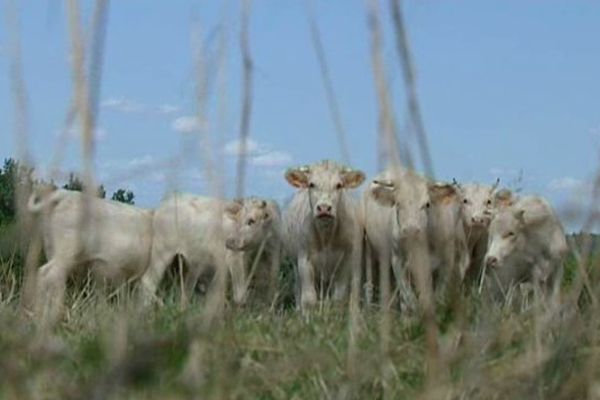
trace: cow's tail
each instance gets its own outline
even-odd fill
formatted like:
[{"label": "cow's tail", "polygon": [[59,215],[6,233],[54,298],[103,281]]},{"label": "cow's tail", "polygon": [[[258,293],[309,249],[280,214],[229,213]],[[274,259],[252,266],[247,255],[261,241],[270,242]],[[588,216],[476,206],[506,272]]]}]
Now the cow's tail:
[{"label": "cow's tail", "polygon": [[54,205],[59,201],[62,196],[62,191],[57,190],[45,195],[41,195],[38,193],[34,192],[29,196],[27,207],[29,212],[34,213],[38,213],[46,207]]}]

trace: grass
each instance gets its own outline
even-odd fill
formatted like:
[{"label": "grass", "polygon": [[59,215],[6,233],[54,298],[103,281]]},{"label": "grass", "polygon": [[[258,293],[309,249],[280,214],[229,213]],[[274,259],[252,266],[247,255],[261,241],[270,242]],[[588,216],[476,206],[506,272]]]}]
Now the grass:
[{"label": "grass", "polygon": [[[381,353],[381,314],[377,306],[361,309],[354,327],[358,333],[353,354],[350,338],[350,314],[345,306],[326,304],[308,316],[301,315],[293,307],[293,271],[288,260],[281,268],[282,291],[278,307],[254,304],[241,308],[229,304],[219,322],[207,328],[201,321],[204,309],[203,297],[197,295],[187,307],[181,307],[177,276],[173,273],[159,291],[165,305],[148,310],[138,310],[131,290],[121,289],[108,300],[107,291],[89,280],[70,283],[64,318],[53,333],[40,332],[19,307],[22,258],[14,251],[3,251],[0,260],[0,378],[0,399],[40,398],[44,399],[111,398],[175,399],[179,398],[326,399],[349,398],[583,398],[597,390],[600,374],[596,364],[600,346],[594,305],[585,291],[574,305],[563,304],[558,311],[532,307],[522,310],[489,303],[476,293],[463,293],[458,308],[439,307],[437,314],[439,353],[445,372],[433,388],[427,385],[425,329],[420,318],[392,313],[388,354]],[[563,290],[566,298],[578,280],[578,266],[574,257],[569,257],[564,273]],[[15,244],[11,229],[3,230],[0,242],[5,250]],[[349,366],[356,359],[356,374]]]},{"label": "grass", "polygon": [[[19,312],[17,295],[3,299],[0,305],[0,398],[116,398],[172,399],[183,398],[287,399],[388,398],[585,398],[600,377],[599,369],[594,368],[600,344],[592,308],[581,307],[547,315],[532,308],[518,313],[485,302],[473,295],[465,295],[462,312],[466,318],[449,317],[441,309],[437,317],[445,326],[439,337],[440,357],[446,367],[446,374],[433,389],[426,385],[424,329],[419,318],[406,318],[396,314],[392,315],[389,354],[382,355],[379,336],[380,313],[376,308],[360,310],[356,348],[357,373],[351,376],[349,368],[349,314],[344,306],[328,305],[306,317],[286,306],[273,310],[257,305],[243,308],[228,306],[220,322],[208,329],[199,323],[204,307],[202,299],[196,297],[187,308],[180,307],[178,288],[174,285],[164,289],[165,305],[142,313],[125,291],[107,301],[104,291],[92,288],[84,293],[70,290],[64,318],[54,333],[41,338],[31,321]],[[10,274],[4,273],[1,286],[3,295],[11,283]],[[13,266],[5,263],[1,271],[14,271]],[[387,364],[389,374],[381,374]]]}]

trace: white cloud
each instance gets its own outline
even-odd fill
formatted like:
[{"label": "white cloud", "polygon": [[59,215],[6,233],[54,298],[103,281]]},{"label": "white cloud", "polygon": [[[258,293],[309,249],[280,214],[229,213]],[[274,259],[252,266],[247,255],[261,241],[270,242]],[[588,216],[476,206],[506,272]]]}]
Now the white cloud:
[{"label": "white cloud", "polygon": [[[237,156],[241,154],[242,150],[241,141],[238,139],[228,142],[224,147],[224,151],[226,155]],[[251,139],[246,139],[246,155],[251,155],[258,154],[260,151],[259,146],[257,142]]]},{"label": "white cloud", "polygon": [[139,102],[121,97],[116,98],[109,98],[101,103],[101,106],[108,109],[125,113],[138,113],[146,111],[147,107]]},{"label": "white cloud", "polygon": [[582,189],[586,184],[582,181],[572,177],[564,177],[560,178],[554,179],[548,183],[548,189],[555,191],[573,191]]},{"label": "white cloud", "polygon": [[157,107],[157,109],[158,113],[166,115],[171,114],[172,114],[178,111],[179,109],[178,107],[171,104],[162,104]]},{"label": "white cloud", "polygon": [[156,161],[153,157],[149,155],[145,155],[145,156],[134,158],[132,159],[127,163],[128,167],[134,168],[138,168],[150,166],[156,162]]},{"label": "white cloud", "polygon": [[251,163],[256,166],[269,167],[278,167],[290,164],[292,161],[292,156],[288,153],[281,151],[272,151],[256,156],[251,159]]},{"label": "white cloud", "polygon": [[[247,139],[245,152],[249,159],[250,164],[257,167],[271,168],[288,165],[293,161],[293,157],[287,152],[272,149],[269,145],[259,143],[252,139]],[[242,152],[240,139],[236,139],[228,142],[224,147],[224,153],[229,156],[239,156]]]},{"label": "white cloud", "polygon": [[172,129],[178,132],[183,133],[190,133],[197,132],[203,128],[203,123],[195,116],[182,116],[175,119],[172,124]]},{"label": "white cloud", "polygon": [[170,115],[178,111],[180,109],[175,105],[166,103],[156,106],[145,104],[141,102],[123,97],[111,97],[101,102],[101,107],[114,111],[129,114],[141,113],[163,115]]}]

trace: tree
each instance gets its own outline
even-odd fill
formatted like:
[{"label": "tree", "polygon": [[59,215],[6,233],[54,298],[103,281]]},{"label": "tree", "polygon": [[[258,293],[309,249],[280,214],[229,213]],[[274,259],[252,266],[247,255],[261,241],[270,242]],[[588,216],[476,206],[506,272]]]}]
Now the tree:
[{"label": "tree", "polygon": [[[63,189],[82,192],[84,189],[84,184],[82,180],[74,173],[70,173],[67,183],[63,185]],[[97,189],[98,197],[102,198],[106,198],[106,191],[102,183]]]},{"label": "tree", "polygon": [[31,170],[14,159],[12,157],[4,160],[3,168],[0,169],[0,225],[2,225],[14,221],[17,212],[15,199],[19,185],[26,185],[30,183],[29,178]]},{"label": "tree", "polygon": [[120,202],[133,205],[135,204],[134,199],[134,194],[132,191],[119,188],[116,192],[114,192],[111,199]]}]

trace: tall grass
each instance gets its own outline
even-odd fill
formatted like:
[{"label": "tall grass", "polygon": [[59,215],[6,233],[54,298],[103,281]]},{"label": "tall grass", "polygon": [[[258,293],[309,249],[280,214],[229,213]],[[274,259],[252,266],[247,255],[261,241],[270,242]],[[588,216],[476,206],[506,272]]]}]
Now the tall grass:
[{"label": "tall grass", "polygon": [[[379,372],[383,361],[378,330],[380,313],[376,307],[360,309],[357,316],[362,327],[354,351],[358,364],[353,374],[349,376],[346,364],[350,332],[347,328],[350,315],[338,306],[324,304],[308,320],[291,308],[281,306],[271,310],[264,306],[228,307],[224,311],[228,324],[213,326],[210,330],[198,329],[197,317],[205,311],[206,302],[196,296],[185,309],[180,308],[178,284],[164,290],[165,306],[140,314],[128,289],[108,290],[88,280],[69,292],[65,316],[53,335],[46,337],[42,346],[36,335],[33,323],[20,314],[18,306],[18,275],[10,260],[3,260],[1,272],[0,345],[3,355],[0,365],[0,398],[189,398],[370,398],[416,398],[425,393],[431,398],[592,398],[600,374],[596,366],[598,341],[597,326],[591,324],[593,308],[584,303],[574,308],[564,307],[559,313],[548,315],[531,306],[488,303],[476,293],[465,294],[465,317],[462,325],[438,309],[440,356],[449,367],[449,378],[432,390],[426,384],[426,328],[420,319],[407,319],[393,311],[389,322],[387,359],[390,376],[383,382]],[[543,331],[538,350],[536,344],[538,329]],[[192,356],[201,357],[201,363],[193,363]]]}]

